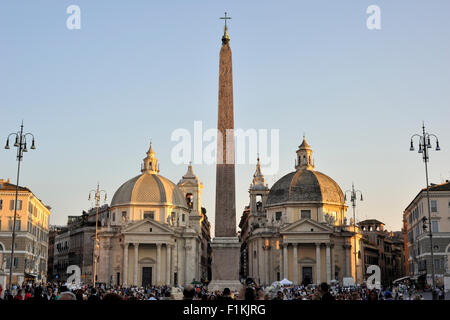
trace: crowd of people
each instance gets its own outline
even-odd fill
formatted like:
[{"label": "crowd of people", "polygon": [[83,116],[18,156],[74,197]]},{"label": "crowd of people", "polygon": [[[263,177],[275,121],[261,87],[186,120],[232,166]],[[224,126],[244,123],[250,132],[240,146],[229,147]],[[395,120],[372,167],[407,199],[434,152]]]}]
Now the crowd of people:
[{"label": "crowd of people", "polygon": [[[39,301],[62,300],[110,301],[133,300],[262,300],[320,300],[324,301],[345,300],[361,300],[366,301],[389,300],[423,300],[423,295],[416,291],[413,284],[400,284],[380,289],[370,289],[365,286],[342,287],[338,284],[331,286],[324,282],[319,286],[310,285],[306,286],[280,286],[274,285],[266,287],[258,285],[249,277],[239,291],[233,291],[226,287],[223,291],[209,291],[207,285],[188,285],[184,287],[177,286],[173,287],[165,286],[129,287],[111,287],[107,288],[103,285],[96,288],[86,285],[72,287],[60,282],[52,282],[45,285],[33,283],[24,283],[20,286],[14,285],[11,291],[5,290],[0,286],[0,300],[24,300]],[[438,290],[439,299],[444,299],[444,290]]]}]

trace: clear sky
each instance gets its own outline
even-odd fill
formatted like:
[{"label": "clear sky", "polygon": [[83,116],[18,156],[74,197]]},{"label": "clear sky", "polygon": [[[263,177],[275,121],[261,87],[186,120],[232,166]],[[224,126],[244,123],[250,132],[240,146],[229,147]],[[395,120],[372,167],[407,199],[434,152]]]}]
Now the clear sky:
[{"label": "clear sky", "polygon": [[[365,200],[357,205],[357,219],[374,218],[384,221],[389,229],[399,230],[402,225],[402,211],[425,184],[423,163],[417,152],[409,152],[410,135],[420,131],[422,119],[431,132],[439,135],[442,152],[431,152],[430,181],[436,183],[450,178],[450,4],[449,0],[419,1],[346,0],[294,1],[138,1],[74,0],[34,1],[0,1],[0,143],[24,121],[25,129],[35,134],[37,150],[25,154],[20,184],[30,187],[36,195],[52,208],[51,224],[65,224],[68,215],[77,215],[89,208],[88,193],[99,182],[110,198],[121,184],[137,174],[151,138],[161,166],[161,174],[176,183],[186,171],[186,166],[171,163],[171,151],[175,144],[170,138],[176,128],[185,128],[193,132],[194,120],[202,120],[204,128],[215,128],[217,121],[218,57],[223,29],[222,13],[227,10],[232,19],[229,25],[233,55],[235,126],[244,129],[280,129],[280,168],[276,176],[266,176],[269,185],[294,169],[295,152],[304,132],[313,149],[317,169],[333,178],[345,192],[354,183],[363,192]],[[215,165],[195,165],[194,170],[204,183],[203,204],[214,223]],[[236,166],[237,222],[248,201],[248,189],[254,170],[254,164]],[[15,181],[16,165],[14,150],[0,150],[0,176]],[[66,28],[67,7],[73,3],[81,7],[81,30],[70,30]],[[381,30],[368,30],[366,8],[373,3],[381,8]]]}]

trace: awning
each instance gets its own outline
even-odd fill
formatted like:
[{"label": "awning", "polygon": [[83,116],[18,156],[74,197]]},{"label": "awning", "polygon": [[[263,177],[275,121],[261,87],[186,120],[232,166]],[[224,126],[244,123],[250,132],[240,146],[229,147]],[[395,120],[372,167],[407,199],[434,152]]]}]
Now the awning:
[{"label": "awning", "polygon": [[406,277],[399,278],[393,281],[393,283],[395,283],[403,281],[408,279],[412,279],[411,278],[410,276],[404,276]]}]

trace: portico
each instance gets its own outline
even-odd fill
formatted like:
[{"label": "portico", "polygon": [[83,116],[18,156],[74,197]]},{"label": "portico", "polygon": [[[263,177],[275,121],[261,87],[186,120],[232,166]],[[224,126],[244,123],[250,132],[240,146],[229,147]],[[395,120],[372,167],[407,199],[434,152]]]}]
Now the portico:
[{"label": "portico", "polygon": [[142,242],[125,242],[123,246],[123,285],[136,285],[140,286],[153,285],[163,285],[161,284],[173,285],[173,279],[172,275],[174,271],[173,266],[173,244],[169,242],[158,242],[144,241]]}]

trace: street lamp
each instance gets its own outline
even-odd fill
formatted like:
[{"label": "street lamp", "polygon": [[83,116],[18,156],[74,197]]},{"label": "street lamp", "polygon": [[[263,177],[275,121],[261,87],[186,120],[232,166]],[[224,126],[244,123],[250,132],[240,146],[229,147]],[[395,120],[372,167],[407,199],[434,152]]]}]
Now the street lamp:
[{"label": "street lamp", "polygon": [[[432,295],[434,300],[437,300],[436,291],[435,270],[433,250],[432,230],[431,225],[431,216],[430,203],[429,188],[428,173],[429,151],[428,149],[432,148],[431,137],[433,137],[436,141],[436,151],[440,151],[439,141],[437,136],[426,132],[424,124],[423,122],[422,130],[422,134],[415,134],[411,136],[410,151],[415,151],[414,146],[413,139],[418,136],[419,144],[419,148],[418,153],[421,153],[425,165],[426,185],[426,189],[428,209],[428,224],[430,243],[431,260],[432,278],[432,288],[433,292]],[[426,230],[424,227],[424,233]]]},{"label": "street lamp", "polygon": [[357,263],[356,234],[356,223],[355,212],[357,199],[357,195],[359,192],[360,196],[360,201],[363,201],[363,196],[361,191],[357,190],[355,190],[354,185],[352,182],[352,190],[347,190],[344,195],[344,200],[347,201],[347,193],[350,193],[350,200],[352,204],[353,212],[353,216],[354,236],[354,249],[355,269],[355,286],[357,283]]},{"label": "street lamp", "polygon": [[16,133],[12,133],[8,135],[6,142],[5,149],[10,149],[9,140],[11,136],[15,136],[15,142],[13,146],[17,148],[17,156],[18,165],[17,170],[16,189],[15,196],[14,215],[12,235],[11,252],[10,272],[9,277],[9,289],[11,292],[12,286],[12,272],[14,264],[15,235],[16,227],[17,206],[18,198],[18,194],[20,171],[20,164],[23,158],[23,153],[28,152],[26,139],[28,135],[32,137],[32,142],[31,149],[36,149],[34,135],[31,133],[23,133],[23,120],[19,129],[21,130]]},{"label": "street lamp", "polygon": [[99,257],[99,249],[100,249],[98,237],[98,214],[101,198],[101,194],[103,191],[104,195],[104,201],[108,200],[107,199],[107,194],[105,190],[100,190],[99,187],[99,182],[97,185],[97,189],[95,190],[90,190],[88,199],[89,201],[92,199],[91,195],[93,194],[94,195],[96,210],[96,222],[95,233],[94,254],[94,264],[93,283],[93,287],[95,288],[97,269],[97,264]]}]

